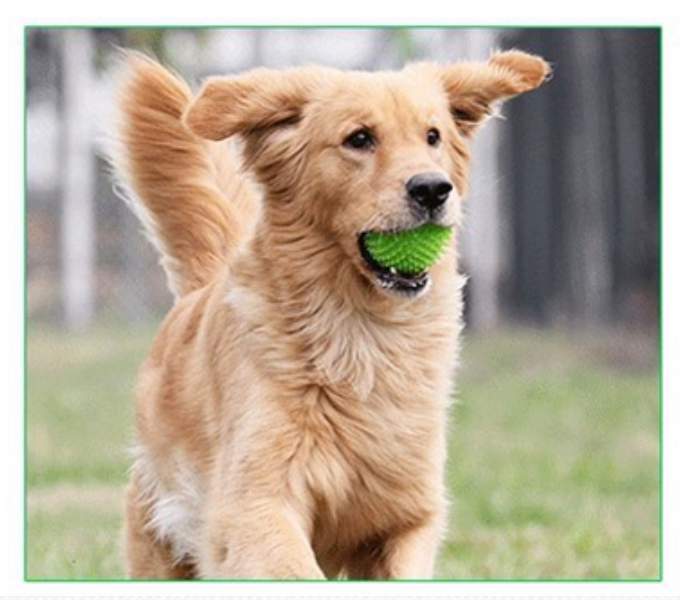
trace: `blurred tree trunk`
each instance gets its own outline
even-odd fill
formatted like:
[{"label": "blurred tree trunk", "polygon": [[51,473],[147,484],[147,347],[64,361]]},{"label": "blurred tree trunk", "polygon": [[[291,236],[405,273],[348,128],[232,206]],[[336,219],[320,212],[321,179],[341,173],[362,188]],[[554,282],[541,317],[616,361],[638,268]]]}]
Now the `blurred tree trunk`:
[{"label": "blurred tree trunk", "polygon": [[544,56],[556,66],[553,80],[543,88],[509,103],[504,151],[510,165],[506,189],[512,235],[505,291],[512,316],[532,323],[547,324],[561,321],[575,325],[589,326],[623,321],[648,327],[658,318],[655,300],[658,296],[659,132],[659,31],[654,29],[533,29],[514,34],[509,43]]},{"label": "blurred tree trunk", "polygon": [[72,29],[64,31],[61,37],[61,63],[63,71],[61,102],[63,149],[62,147],[61,191],[63,196],[61,218],[61,280],[63,313],[65,324],[71,328],[83,328],[91,323],[94,313],[95,243],[94,197],[96,181],[91,132],[91,108],[93,84],[93,44],[91,31],[87,29]]},{"label": "blurred tree trunk", "polygon": [[569,178],[566,195],[570,203],[570,221],[571,237],[569,247],[568,280],[573,299],[572,310],[578,322],[585,324],[606,322],[611,313],[612,301],[612,264],[609,248],[612,220],[611,210],[614,155],[610,125],[612,105],[604,100],[608,94],[608,76],[613,66],[603,53],[603,36],[594,36],[589,30],[574,33],[572,49],[574,64],[579,64],[579,75],[572,79],[571,106],[579,106],[580,118],[571,121],[572,132],[568,137],[564,167],[573,175]]},{"label": "blurred tree trunk", "polygon": [[[489,329],[498,325],[500,317],[499,290],[499,279],[503,264],[503,232],[498,182],[499,178],[499,136],[498,123],[493,120],[483,126],[475,136],[472,149],[473,160],[470,177],[470,192],[466,204],[466,224],[463,230],[464,269],[469,273],[468,294],[470,298],[466,320],[474,329]],[[498,42],[497,32],[492,29],[471,29],[464,32],[454,31],[457,47],[451,56],[482,61],[488,60],[490,51]]]}]

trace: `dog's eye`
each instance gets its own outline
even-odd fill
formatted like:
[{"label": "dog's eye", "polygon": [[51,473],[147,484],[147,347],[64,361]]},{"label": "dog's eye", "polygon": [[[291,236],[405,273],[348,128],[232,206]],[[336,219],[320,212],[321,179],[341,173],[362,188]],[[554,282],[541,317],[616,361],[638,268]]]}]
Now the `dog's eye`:
[{"label": "dog's eye", "polygon": [[343,145],[353,149],[368,149],[374,145],[374,137],[368,129],[362,128],[352,133],[344,140]]},{"label": "dog's eye", "polygon": [[427,136],[427,143],[431,146],[437,146],[441,140],[441,136],[439,130],[435,128],[433,128],[428,131]]}]

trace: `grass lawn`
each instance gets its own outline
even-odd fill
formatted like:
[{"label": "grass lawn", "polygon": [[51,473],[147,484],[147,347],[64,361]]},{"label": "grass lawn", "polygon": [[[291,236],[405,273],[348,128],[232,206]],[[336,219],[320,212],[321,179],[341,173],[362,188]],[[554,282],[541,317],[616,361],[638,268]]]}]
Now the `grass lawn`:
[{"label": "grass lawn", "polygon": [[[451,423],[448,479],[452,502],[449,532],[440,554],[436,576],[454,580],[656,579],[660,576],[659,519],[658,375],[655,346],[624,334],[582,334],[528,330],[508,330],[490,334],[467,334]],[[85,333],[65,335],[54,329],[31,326],[28,334],[26,575],[28,579],[120,579],[123,573],[120,552],[121,496],[129,461],[132,386],[135,373],[153,334],[153,328],[97,327]]]}]

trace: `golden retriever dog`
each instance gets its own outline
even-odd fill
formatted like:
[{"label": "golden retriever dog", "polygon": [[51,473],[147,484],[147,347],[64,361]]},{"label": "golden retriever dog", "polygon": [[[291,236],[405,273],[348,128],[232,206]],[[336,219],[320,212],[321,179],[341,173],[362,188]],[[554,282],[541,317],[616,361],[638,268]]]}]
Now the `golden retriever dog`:
[{"label": "golden retriever dog", "polygon": [[[196,95],[178,78],[150,59],[128,54],[121,89],[116,170],[158,250],[176,299],[142,367],[136,388],[135,459],[126,493],[126,569],[131,578],[430,578],[446,522],[445,437],[461,319],[463,276],[459,274],[456,241],[469,167],[469,142],[476,128],[502,100],[538,87],[550,71],[543,59],[515,50],[494,53],[487,62],[416,63],[394,72],[348,72],[313,66],[278,70],[258,69],[239,75],[210,78]],[[365,256],[364,232],[409,229],[430,221],[453,227],[454,236],[443,257],[427,271],[413,274],[382,268]]]}]

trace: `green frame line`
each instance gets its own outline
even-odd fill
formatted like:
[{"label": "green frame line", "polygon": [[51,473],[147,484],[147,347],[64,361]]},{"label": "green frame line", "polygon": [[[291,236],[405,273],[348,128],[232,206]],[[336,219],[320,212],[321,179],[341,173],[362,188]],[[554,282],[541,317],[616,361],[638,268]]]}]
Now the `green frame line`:
[{"label": "green frame line", "polygon": [[664,465],[663,424],[663,342],[664,338],[663,331],[663,155],[663,38],[663,29],[659,28],[658,50],[659,54],[659,85],[658,108],[659,119],[658,128],[658,140],[659,148],[658,171],[657,175],[659,195],[658,202],[659,206],[658,227],[657,231],[659,248],[658,261],[657,303],[658,319],[658,382],[659,386],[658,393],[658,409],[659,413],[658,430],[659,458],[659,499],[658,503],[659,519],[659,581],[663,581],[664,563],[663,541],[664,533],[663,523],[664,505],[664,486],[663,469]]},{"label": "green frame line", "polygon": [[659,144],[658,182],[659,186],[659,217],[658,230],[659,250],[658,259],[659,271],[657,308],[658,312],[658,407],[659,413],[658,428],[659,452],[658,465],[659,487],[658,512],[658,550],[659,574],[657,578],[634,579],[422,579],[404,580],[333,580],[332,583],[385,583],[408,584],[437,583],[476,583],[495,584],[518,583],[545,583],[552,584],[575,583],[663,583],[664,562],[663,541],[664,490],[663,405],[663,150],[663,27],[658,24],[636,24],[619,25],[473,25],[391,24],[374,26],[370,25],[334,24],[310,25],[260,25],[256,24],[200,25],[52,25],[33,24],[24,26],[23,70],[24,80],[22,89],[23,117],[23,204],[24,214],[23,233],[24,247],[22,256],[24,277],[22,298],[24,312],[23,335],[23,363],[24,369],[23,392],[23,492],[23,582],[28,583],[65,583],[69,584],[114,583],[118,584],[139,583],[193,584],[198,583],[266,583],[276,584],[305,583],[325,583],[317,580],[237,579],[168,580],[148,579],[76,579],[28,578],[28,546],[27,542],[28,510],[28,319],[27,269],[28,265],[28,227],[27,223],[28,205],[28,35],[30,30],[107,29],[152,30],[185,29],[273,29],[277,30],[298,29],[500,29],[508,30],[549,29],[561,30],[566,29],[656,29],[659,33],[659,124],[658,128]]},{"label": "green frame line", "polygon": [[24,31],[22,100],[23,112],[23,201],[24,221],[23,226],[24,246],[22,255],[24,279],[22,288],[24,293],[22,299],[24,312],[23,335],[23,372],[24,376],[23,385],[23,474],[23,516],[23,582],[29,581],[27,577],[28,553],[28,476],[28,373],[28,295],[27,291],[28,279],[28,174],[28,59],[27,27]]},{"label": "green frame line", "polygon": [[36,24],[26,25],[24,29],[130,29],[134,30],[177,29],[258,29],[288,30],[295,29],[466,29],[505,29],[509,30],[516,29],[528,30],[535,29],[553,29],[557,30],[570,29],[598,30],[607,29],[662,29],[662,25],[654,22],[647,24],[590,25],[572,24],[562,25],[542,24],[519,25],[481,24],[399,24],[395,23],[378,25],[350,24],[271,25],[253,24],[244,23],[234,24],[192,24],[182,25],[172,24],[140,25],[116,25],[104,24],[88,25],[78,24],[70,25]]}]

